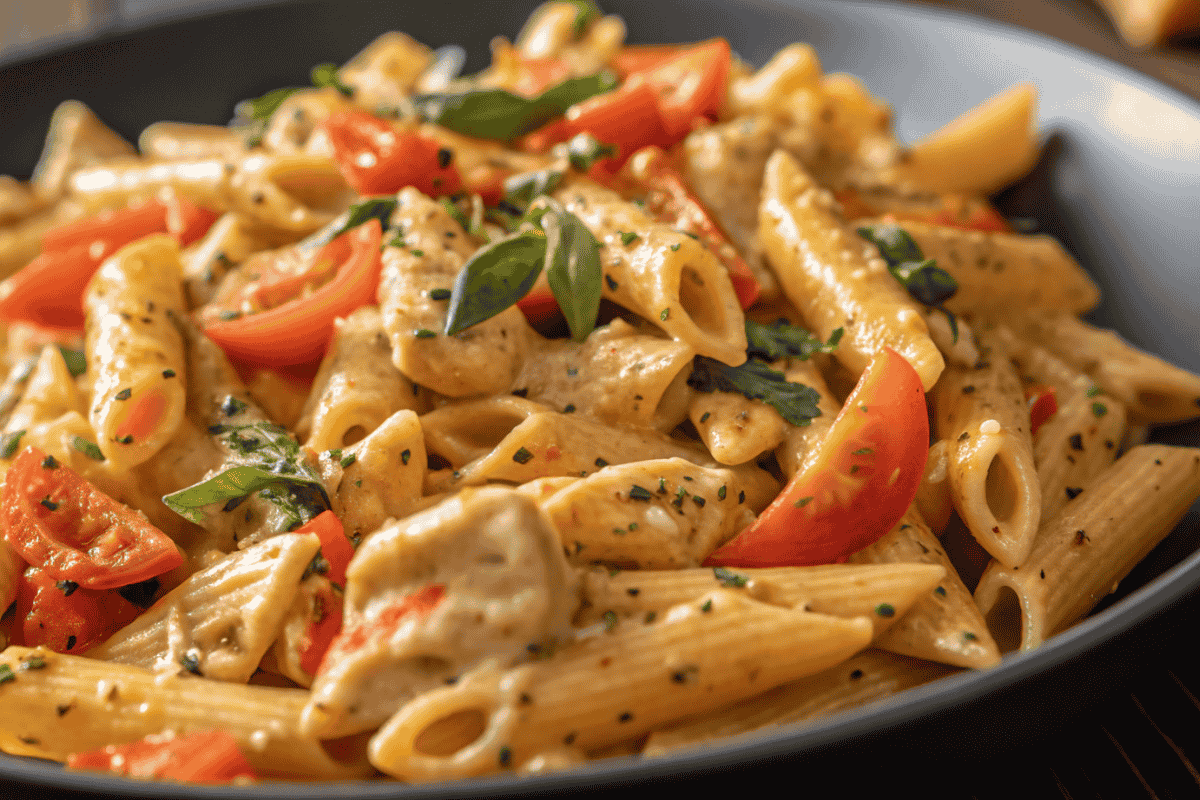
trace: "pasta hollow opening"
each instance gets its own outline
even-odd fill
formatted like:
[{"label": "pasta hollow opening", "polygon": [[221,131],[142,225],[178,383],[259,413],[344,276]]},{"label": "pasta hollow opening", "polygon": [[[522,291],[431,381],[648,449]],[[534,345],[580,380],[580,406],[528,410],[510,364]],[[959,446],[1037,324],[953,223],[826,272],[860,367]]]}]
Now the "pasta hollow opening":
[{"label": "pasta hollow opening", "polygon": [[342,444],[344,447],[352,445],[364,439],[367,435],[367,431],[365,427],[359,424],[354,424],[347,429],[343,434],[342,439]]},{"label": "pasta hollow opening", "polygon": [[723,309],[717,302],[717,295],[707,287],[704,274],[692,267],[684,267],[680,275],[679,299],[684,311],[699,329],[707,333],[720,335],[724,333],[725,324]]},{"label": "pasta hollow opening", "polygon": [[488,717],[481,709],[465,709],[453,712],[430,723],[416,737],[413,744],[414,751],[422,755],[437,757],[449,757],[466,748],[479,739],[487,731]]},{"label": "pasta hollow opening", "polygon": [[1020,648],[1023,636],[1023,610],[1020,596],[1011,586],[1002,586],[998,588],[995,601],[985,616],[985,621],[1001,653],[1011,652]]},{"label": "pasta hollow opening", "polygon": [[998,523],[1006,523],[1011,521],[1017,509],[1017,499],[1020,489],[1017,479],[1002,450],[994,456],[989,464],[985,484],[985,495],[987,506]]}]

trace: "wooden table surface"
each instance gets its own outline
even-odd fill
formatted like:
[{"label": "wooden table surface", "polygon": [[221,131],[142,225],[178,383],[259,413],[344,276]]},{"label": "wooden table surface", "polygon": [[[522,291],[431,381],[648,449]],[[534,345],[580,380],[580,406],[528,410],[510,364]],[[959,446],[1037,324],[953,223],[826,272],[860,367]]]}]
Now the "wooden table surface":
[{"label": "wooden table surface", "polygon": [[[893,787],[901,790],[923,785],[922,798],[955,798],[979,800],[1018,798],[1117,798],[1200,798],[1200,663],[1195,656],[1195,629],[1200,620],[1200,594],[1196,593],[1134,635],[1135,644],[1126,648],[1138,662],[1131,679],[1116,681],[1105,698],[1066,722],[1056,738],[1027,745],[1016,743],[990,759],[952,764],[914,760],[908,776],[896,776]],[[1098,6],[1088,0],[896,0],[974,14],[1050,35],[1138,70],[1200,100],[1200,37],[1144,50],[1132,49],[1121,40]],[[746,791],[748,778],[764,789],[776,779],[790,781],[793,788],[815,785],[790,772],[786,764],[730,775],[706,776],[676,788],[708,794]],[[20,786],[0,780],[0,797],[16,800],[57,800],[77,796]],[[842,783],[841,793],[856,797],[854,781]],[[154,4],[141,0],[128,5],[150,10]],[[123,22],[137,24],[128,14]]]}]

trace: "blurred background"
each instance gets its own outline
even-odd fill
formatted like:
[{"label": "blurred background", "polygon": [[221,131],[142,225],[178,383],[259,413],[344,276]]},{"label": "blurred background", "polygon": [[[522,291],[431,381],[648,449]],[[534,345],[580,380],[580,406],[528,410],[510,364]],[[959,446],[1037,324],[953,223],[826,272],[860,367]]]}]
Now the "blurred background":
[{"label": "blurred background", "polygon": [[[1167,43],[1133,46],[1123,39],[1113,20],[1125,20],[1126,37],[1139,38],[1128,29],[1139,8],[1176,7],[1175,24],[1200,23],[1200,0],[891,0],[897,2],[949,7],[1045,33],[1131,66],[1200,99],[1200,38],[1195,34],[1176,34]],[[253,0],[0,0],[0,63],[21,59],[22,55],[49,45],[53,47],[137,26],[209,10],[229,9],[250,4]],[[502,0],[480,0],[482,5]]]}]

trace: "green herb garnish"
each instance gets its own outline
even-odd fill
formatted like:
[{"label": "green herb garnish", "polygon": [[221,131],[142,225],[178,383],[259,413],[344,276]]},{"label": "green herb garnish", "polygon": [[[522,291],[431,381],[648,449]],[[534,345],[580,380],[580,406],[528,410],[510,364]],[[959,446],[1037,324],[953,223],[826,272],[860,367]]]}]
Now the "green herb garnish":
[{"label": "green herb garnish", "polygon": [[311,79],[314,86],[320,88],[330,87],[335,89],[346,97],[353,97],[354,89],[342,81],[338,74],[338,66],[333,63],[322,63],[313,67],[311,71]]},{"label": "green herb garnish", "polygon": [[71,375],[75,377],[85,373],[87,366],[85,354],[80,351],[69,349],[59,345],[58,348]]},{"label": "green herb garnish", "polygon": [[734,572],[724,567],[714,567],[713,572],[714,576],[723,586],[733,588],[741,588],[747,585],[748,579],[745,575]]},{"label": "green herb garnish", "polygon": [[27,431],[24,429],[19,430],[4,434],[0,439],[0,458],[8,459],[12,457],[18,449],[20,440]]},{"label": "green herb garnish", "polygon": [[810,424],[812,419],[822,414],[817,405],[821,395],[811,387],[787,381],[783,373],[772,369],[764,362],[752,357],[738,367],[731,367],[716,360],[698,355],[694,361],[693,370],[687,381],[688,385],[701,392],[713,392],[717,391],[741,393],[748,398],[762,400],[776,409],[785,420],[794,425],[803,426]]},{"label": "green herb garnish", "polygon": [[547,210],[541,217],[540,223],[546,234],[545,264],[550,288],[568,324],[573,340],[583,342],[595,327],[602,293],[599,245],[592,233],[577,216],[566,211],[557,201],[546,198]]},{"label": "green herb garnish", "polygon": [[912,298],[925,305],[941,311],[947,315],[955,343],[959,337],[956,316],[944,307],[944,303],[956,293],[959,285],[952,275],[937,266],[935,259],[926,259],[917,244],[907,232],[897,225],[890,223],[871,225],[857,228],[858,234],[875,245],[887,263],[889,271],[904,287]]},{"label": "green herb garnish", "polygon": [[72,442],[73,448],[82,453],[89,458],[96,461],[102,462],[106,460],[104,455],[98,445],[79,436],[75,436]]},{"label": "green herb garnish", "polygon": [[619,81],[614,73],[604,70],[593,75],[568,79],[531,98],[518,95],[503,89],[481,89],[458,93],[439,93],[414,96],[412,100],[415,111],[421,119],[462,134],[477,138],[508,141],[530,132],[564,114],[570,106],[615,88]]},{"label": "green herb garnish", "polygon": [[790,324],[786,319],[781,318],[768,327],[748,319],[744,321],[748,344],[747,354],[768,361],[785,357],[795,357],[805,361],[817,353],[829,353],[835,350],[845,330],[840,327],[832,332],[827,342],[823,342],[807,330]]}]

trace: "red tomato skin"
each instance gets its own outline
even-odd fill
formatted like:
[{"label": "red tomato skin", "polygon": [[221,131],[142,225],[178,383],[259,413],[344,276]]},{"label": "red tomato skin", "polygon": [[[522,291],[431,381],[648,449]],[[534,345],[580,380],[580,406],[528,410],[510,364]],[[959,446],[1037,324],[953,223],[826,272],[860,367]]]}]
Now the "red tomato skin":
[{"label": "red tomato skin", "polygon": [[27,563],[43,570],[55,580],[70,580],[87,589],[110,589],[146,580],[180,566],[185,560],[173,541],[136,511],[111,499],[68,466],[49,461],[45,453],[29,446],[15,458],[8,471],[0,498],[0,523],[6,543]]},{"label": "red tomato skin", "polygon": [[69,754],[66,765],[72,769],[101,771],[128,777],[147,779],[165,779],[191,783],[227,783],[237,778],[257,779],[253,769],[238,747],[237,741],[229,732],[212,730],[196,732],[183,736],[156,736],[123,745],[111,745],[96,751]]},{"label": "red tomato skin", "polygon": [[602,143],[616,145],[617,156],[597,163],[610,171],[616,171],[635,151],[650,145],[669,146],[673,141],[664,129],[658,107],[658,96],[654,88],[642,78],[635,77],[617,89],[588,99],[571,107],[564,118],[550,123],[526,136],[522,141],[522,149],[533,152],[545,152],[553,145],[570,139],[579,133],[588,132]]},{"label": "red tomato skin", "polygon": [[231,359],[255,366],[284,367],[310,363],[321,358],[332,338],[335,318],[345,317],[360,307],[374,302],[381,270],[380,251],[383,230],[378,220],[372,219],[337,238],[325,246],[341,264],[334,278],[307,297],[290,300],[272,309],[232,320],[213,322],[204,327],[206,335],[223,349]]},{"label": "red tomato skin", "polygon": [[23,645],[31,647],[43,646],[58,653],[79,654],[101,643],[118,630],[134,620],[143,611],[113,590],[94,590],[78,587],[69,591],[58,587],[58,581],[37,567],[27,567],[20,581],[15,606],[15,617],[19,624]]},{"label": "red tomato skin", "polygon": [[1054,387],[1038,385],[1026,388],[1025,395],[1029,405],[1031,421],[1031,434],[1036,434],[1039,429],[1057,412],[1059,408]]},{"label": "red tomato skin", "polygon": [[326,653],[342,628],[344,612],[344,599],[343,594],[330,585],[330,581],[324,581],[314,596],[314,617],[310,622],[299,648],[299,665],[309,675],[316,675]]},{"label": "red tomato skin", "polygon": [[888,348],[876,356],[849,397],[822,446],[821,455],[810,469],[797,474],[757,520],[707,558],[704,565],[753,567],[830,564],[845,560],[849,555],[875,542],[895,525],[912,502],[928,457],[929,431],[925,397],[918,374],[902,357]]},{"label": "red tomato skin", "polygon": [[439,154],[442,149],[438,142],[414,132],[401,130],[386,121],[362,111],[341,111],[333,114],[321,124],[329,136],[334,148],[334,157],[347,183],[361,195],[395,194],[406,186],[413,186],[432,197],[454,194],[462,188],[462,179],[452,163],[443,163]]},{"label": "red tomato skin", "polygon": [[343,587],[346,583],[346,569],[355,552],[354,545],[344,533],[344,528],[340,520],[332,510],[326,510],[293,532],[299,535],[312,533],[317,535],[321,543],[320,552],[330,566],[325,575],[330,581]]},{"label": "red tomato skin", "polygon": [[689,132],[696,117],[716,118],[724,97],[732,61],[732,54],[728,42],[722,38],[717,38],[683,49],[651,68],[639,73],[656,91],[661,120],[671,142],[680,140]]},{"label": "red tomato skin", "polygon": [[697,236],[728,270],[735,292],[743,309],[748,309],[758,298],[761,288],[747,263],[741,257],[699,199],[692,192],[681,175],[661,148],[651,147],[638,152],[631,164],[636,165],[635,178],[646,187],[645,208],[654,218]]}]

